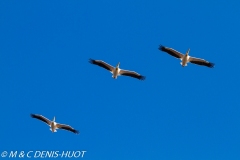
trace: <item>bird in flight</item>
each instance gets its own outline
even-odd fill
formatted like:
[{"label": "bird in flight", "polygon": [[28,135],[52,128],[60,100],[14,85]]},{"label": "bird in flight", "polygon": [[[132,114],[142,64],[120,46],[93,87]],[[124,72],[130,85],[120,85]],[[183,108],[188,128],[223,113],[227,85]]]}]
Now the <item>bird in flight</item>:
[{"label": "bird in flight", "polygon": [[52,121],[51,121],[43,116],[41,115],[35,114],[31,114],[31,117],[34,118],[35,118],[44,122],[48,125],[50,126],[50,130],[53,132],[57,132],[56,129],[62,129],[67,130],[76,134],[80,134],[78,133],[80,132],[74,129],[70,126],[69,125],[61,124],[55,122],[55,116]]},{"label": "bird in flight", "polygon": [[116,67],[114,67],[101,60],[95,60],[91,59],[88,61],[92,64],[97,65],[108,70],[112,73],[112,77],[115,79],[117,79],[117,77],[121,75],[126,76],[128,76],[139,79],[140,80],[144,80],[146,77],[139,74],[133,71],[125,70],[119,68],[120,62],[118,63]]},{"label": "bird in flight", "polygon": [[214,66],[214,63],[209,62],[203,59],[193,57],[189,56],[190,49],[189,48],[187,52],[185,53],[187,54],[183,54],[171,48],[170,48],[160,45],[158,49],[161,51],[165,52],[176,58],[180,59],[181,60],[180,65],[181,63],[182,67],[188,66],[187,65],[188,62],[199,65],[205,66],[211,68],[215,67]]}]

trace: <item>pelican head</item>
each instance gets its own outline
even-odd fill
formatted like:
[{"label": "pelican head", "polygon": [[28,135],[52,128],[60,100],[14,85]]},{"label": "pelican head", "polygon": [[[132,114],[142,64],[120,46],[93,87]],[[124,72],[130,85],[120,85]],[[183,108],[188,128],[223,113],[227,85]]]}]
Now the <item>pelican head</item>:
[{"label": "pelican head", "polygon": [[120,64],[120,63],[119,61],[116,67],[117,68],[119,68]]},{"label": "pelican head", "polygon": [[186,53],[186,55],[189,55],[190,49],[190,47]]}]

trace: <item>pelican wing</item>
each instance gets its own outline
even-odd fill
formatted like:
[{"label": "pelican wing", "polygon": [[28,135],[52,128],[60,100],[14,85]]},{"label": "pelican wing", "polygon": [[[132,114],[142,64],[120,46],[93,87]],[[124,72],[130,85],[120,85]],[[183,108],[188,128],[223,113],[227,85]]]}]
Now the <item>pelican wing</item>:
[{"label": "pelican wing", "polygon": [[71,127],[71,126],[63,124],[56,124],[56,126],[57,128],[67,130],[72,132],[76,134],[79,134],[79,131],[76,130]]},{"label": "pelican wing", "polygon": [[41,115],[33,114],[31,114],[31,117],[34,118],[38,119],[48,124],[49,126],[51,123],[52,122],[48,119]]},{"label": "pelican wing", "polygon": [[105,62],[100,60],[95,60],[91,59],[88,61],[92,64],[97,65],[106,69],[110,71],[111,73],[114,69],[114,67],[110,65]]},{"label": "pelican wing", "polygon": [[184,55],[177,51],[171,48],[168,48],[161,45],[160,44],[158,49],[171,55],[175,57],[180,59],[180,57],[181,59]]},{"label": "pelican wing", "polygon": [[140,80],[144,80],[146,77],[139,74],[133,71],[124,70],[120,70],[119,74],[122,75],[128,76],[139,79]]},{"label": "pelican wing", "polygon": [[206,66],[210,68],[213,68],[214,67],[214,63],[209,62],[203,59],[192,57],[190,57],[189,60],[190,63],[194,63],[194,64]]}]

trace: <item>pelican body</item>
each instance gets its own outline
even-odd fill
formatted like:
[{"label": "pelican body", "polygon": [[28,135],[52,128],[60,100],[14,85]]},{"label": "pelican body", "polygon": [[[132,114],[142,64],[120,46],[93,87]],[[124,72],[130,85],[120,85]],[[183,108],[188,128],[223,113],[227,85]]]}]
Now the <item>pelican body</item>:
[{"label": "pelican body", "polygon": [[187,64],[189,61],[190,56],[188,55],[190,50],[189,48],[185,55],[181,58],[181,62],[180,63],[182,66],[183,67],[187,66]]},{"label": "pelican body", "polygon": [[117,79],[118,76],[120,71],[119,64],[120,66],[120,62],[119,62],[112,72],[113,75],[111,76],[115,79]]},{"label": "pelican body", "polygon": [[58,123],[55,122],[55,118],[54,116],[53,121],[51,121],[49,127],[50,125],[50,130],[53,132],[57,132],[56,127],[57,129],[56,124]]}]

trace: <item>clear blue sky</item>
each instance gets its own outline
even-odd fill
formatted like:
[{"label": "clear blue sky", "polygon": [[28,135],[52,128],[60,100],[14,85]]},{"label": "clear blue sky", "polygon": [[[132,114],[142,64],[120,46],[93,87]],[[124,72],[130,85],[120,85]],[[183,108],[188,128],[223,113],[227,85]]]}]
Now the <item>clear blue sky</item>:
[{"label": "clear blue sky", "polygon": [[[127,0],[115,1],[106,0],[80,1],[75,0],[71,1],[56,0],[50,1],[35,1],[1,0],[0,5],[0,105],[1,109],[0,116],[1,124],[0,151],[23,150],[87,150],[84,159],[95,160],[144,160],[148,159],[157,160],[213,160],[240,159],[240,125],[239,86],[240,76],[239,72],[240,20],[240,1],[206,0],[195,2],[188,0],[179,0],[161,1],[157,0],[139,1],[131,1]],[[181,52],[186,52],[190,48],[190,56],[203,58],[216,64],[214,69],[190,64],[184,68],[180,66],[180,61],[157,49],[159,44],[174,48]],[[146,81],[141,81],[128,77],[119,77],[116,81],[111,77],[111,73],[101,68],[87,63],[89,58],[104,60],[114,66],[121,61],[120,68],[136,71],[146,76]],[[70,132],[60,130],[56,133],[51,133],[48,126],[30,117],[30,113],[41,114],[52,120],[56,115],[56,122],[69,124],[80,131],[80,135],[75,135]]]}]

